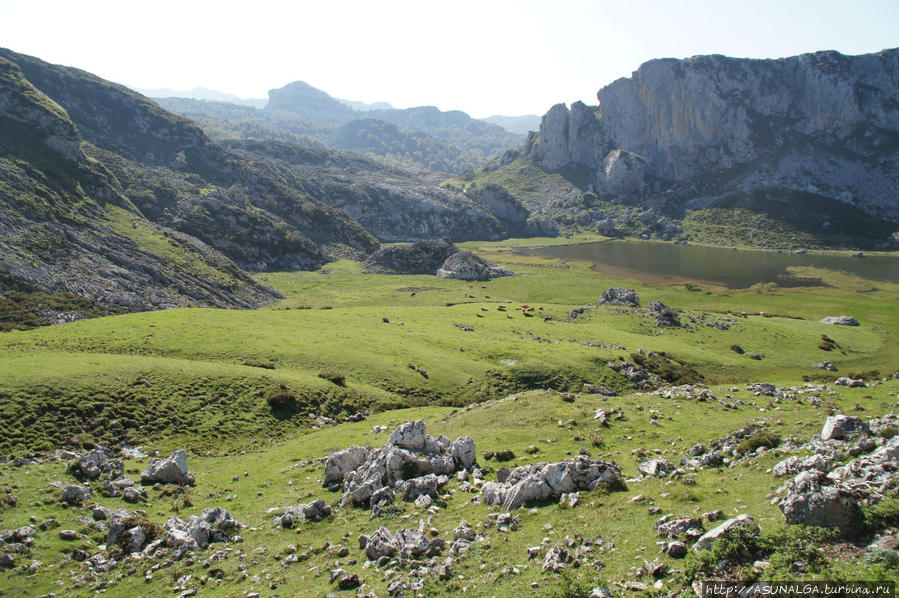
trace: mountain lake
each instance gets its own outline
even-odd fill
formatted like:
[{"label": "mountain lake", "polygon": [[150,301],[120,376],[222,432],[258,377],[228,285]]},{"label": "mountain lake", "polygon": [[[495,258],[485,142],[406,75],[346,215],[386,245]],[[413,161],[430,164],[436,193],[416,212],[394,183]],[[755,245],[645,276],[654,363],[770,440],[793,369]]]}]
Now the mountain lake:
[{"label": "mountain lake", "polygon": [[593,269],[609,275],[634,279],[651,284],[666,284],[692,282],[735,289],[748,288],[760,283],[774,283],[781,287],[820,286],[823,281],[808,272],[797,272],[794,268],[814,268],[841,272],[871,280],[899,283],[899,256],[886,254],[852,257],[847,253],[770,251],[639,241],[605,241],[592,243],[524,248],[516,251],[520,255],[557,258],[564,260],[590,261],[594,263]]}]

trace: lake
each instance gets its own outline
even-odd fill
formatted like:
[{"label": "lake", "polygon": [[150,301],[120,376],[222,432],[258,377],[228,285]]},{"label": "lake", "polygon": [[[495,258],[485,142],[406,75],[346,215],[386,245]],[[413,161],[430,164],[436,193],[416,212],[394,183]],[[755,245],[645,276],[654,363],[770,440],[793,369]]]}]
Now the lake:
[{"label": "lake", "polygon": [[722,286],[733,289],[748,288],[758,283],[775,283],[783,287],[820,286],[821,280],[793,277],[787,269],[791,267],[811,267],[844,272],[867,279],[899,283],[899,257],[882,255],[853,258],[845,254],[810,253],[806,254],[752,250],[736,250],[729,248],[632,241],[608,241],[593,243],[525,248],[515,252],[522,255],[549,257],[570,260],[584,260],[593,262],[595,270],[614,276],[630,278],[653,284],[667,284],[690,281]]}]

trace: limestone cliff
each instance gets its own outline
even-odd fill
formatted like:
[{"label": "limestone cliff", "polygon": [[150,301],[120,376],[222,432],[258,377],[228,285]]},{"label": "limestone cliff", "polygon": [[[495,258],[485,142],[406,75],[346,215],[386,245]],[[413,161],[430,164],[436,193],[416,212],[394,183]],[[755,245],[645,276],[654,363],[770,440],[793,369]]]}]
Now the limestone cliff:
[{"label": "limestone cliff", "polygon": [[775,190],[785,201],[795,192],[851,205],[889,221],[899,221],[899,204],[895,192],[899,179],[899,49],[852,57],[829,51],[773,60],[736,59],[717,55],[694,57],[686,60],[664,59],[644,63],[631,77],[619,79],[598,91],[598,106],[580,104],[554,106],[542,119],[539,133],[530,135],[525,153],[541,168],[552,171],[579,169],[588,171],[584,186],[601,197],[656,204],[663,200],[668,210],[682,215],[685,208],[705,208],[736,196],[747,197],[760,190]]}]

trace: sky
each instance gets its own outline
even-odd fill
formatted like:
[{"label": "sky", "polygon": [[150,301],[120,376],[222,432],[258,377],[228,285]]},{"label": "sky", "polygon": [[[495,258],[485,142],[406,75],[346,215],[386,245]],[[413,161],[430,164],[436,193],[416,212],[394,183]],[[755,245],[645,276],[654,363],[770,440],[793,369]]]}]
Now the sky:
[{"label": "sky", "polygon": [[579,100],[595,105],[597,89],[621,77],[628,76],[648,59],[713,53],[739,57],[776,58],[825,49],[856,55],[899,46],[899,0],[694,0],[451,0],[387,0],[247,1],[159,0],[138,3],[125,0],[0,0],[0,45],[53,63],[74,66],[131,87],[188,90],[200,86],[248,98],[267,98],[267,91],[300,79],[338,98],[368,102],[385,101],[399,108],[424,105],[463,110],[473,116],[543,114],[554,104]]}]

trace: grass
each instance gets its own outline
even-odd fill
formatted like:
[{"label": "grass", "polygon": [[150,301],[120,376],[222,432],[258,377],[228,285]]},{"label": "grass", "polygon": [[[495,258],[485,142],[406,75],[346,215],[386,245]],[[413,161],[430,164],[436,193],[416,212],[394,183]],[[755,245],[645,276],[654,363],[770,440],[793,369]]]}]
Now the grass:
[{"label": "grass", "polygon": [[[451,581],[427,580],[424,595],[550,595],[635,579],[635,567],[657,559],[679,569],[686,565],[657,552],[650,505],[682,517],[722,508],[727,516],[751,512],[766,538],[780,537],[784,517],[769,499],[781,482],[766,471],[787,455],[774,439],[809,439],[833,411],[874,416],[893,410],[899,382],[892,379],[870,388],[843,388],[819,403],[755,396],[744,384],[763,381],[789,386],[821,373],[812,364],[827,358],[844,371],[892,373],[898,364],[896,289],[889,285],[867,286],[835,276],[826,287],[765,293],[637,284],[591,272],[590,264],[513,256],[502,252],[507,242],[477,245],[519,276],[472,284],[423,276],[363,275],[353,262],[328,264],[332,274],[297,272],[259,276],[286,296],[280,303],[257,311],[182,309],[114,316],[0,335],[0,451],[16,453],[44,452],[69,442],[144,445],[145,451],[187,448],[196,483],[187,496],[148,488],[148,501],[139,505],[152,525],[221,505],[246,526],[243,540],[206,567],[204,562],[225,545],[215,545],[196,559],[168,563],[152,572],[148,562],[124,561],[116,570],[79,586],[71,578],[84,576],[83,566],[65,558],[76,547],[95,553],[106,538],[81,521],[90,511],[61,508],[55,483],[72,481],[61,461],[24,466],[0,465],[0,530],[53,521],[38,531],[31,558],[45,563],[35,575],[20,567],[0,574],[4,595],[93,595],[104,582],[107,596],[172,595],[195,586],[201,595],[242,597],[251,592],[320,595],[336,590],[326,572],[338,566],[365,579],[367,589],[383,596],[387,586],[380,571],[366,567],[355,538],[380,526],[416,528],[428,514],[401,502],[398,513],[372,521],[365,511],[337,507],[329,520],[288,531],[273,528],[269,509],[323,498],[332,506],[340,497],[321,488],[321,456],[353,444],[381,446],[388,436],[372,429],[422,417],[432,435],[472,436],[479,450],[506,454],[510,461],[479,460],[490,480],[499,467],[560,460],[582,452],[621,464],[627,477],[636,476],[640,455],[654,454],[677,463],[693,444],[710,442],[755,421],[767,435],[750,438],[755,446],[774,447],[738,466],[703,470],[690,477],[696,484],[661,479],[631,480],[624,491],[584,493],[574,509],[551,505],[517,512],[522,527],[508,534],[480,526],[495,509],[474,502],[453,478],[447,507],[433,513],[433,525],[445,539],[464,518],[488,538],[455,562]],[[745,312],[727,332],[699,325],[694,329],[658,329],[648,315],[596,306],[570,323],[563,321],[573,307],[595,303],[602,291],[611,286],[634,286],[644,305],[655,298],[682,311],[681,317]],[[636,359],[675,381],[697,374],[723,402],[663,398],[630,390],[606,362]],[[549,537],[551,546],[577,534],[614,543],[615,549],[590,556],[604,567],[583,566],[558,577],[540,572],[540,561],[528,561],[525,549]],[[831,558],[824,550],[823,574],[840,579],[896,578],[889,555],[870,561]],[[310,424],[319,414],[336,418],[368,409],[368,420],[316,430]],[[822,316],[852,313],[863,326],[839,327],[817,323]],[[866,515],[869,527],[893,522],[896,510],[887,505]],[[595,409],[620,409],[624,416],[599,429],[593,417]],[[584,381],[613,387],[620,397],[581,394]],[[128,458],[126,474],[136,480],[149,460]],[[106,507],[135,509],[118,498],[104,499],[95,487],[96,499]],[[764,356],[759,362],[728,349],[733,343]],[[797,554],[809,548],[803,537],[783,543]],[[309,553],[307,560],[287,566],[281,563],[289,553]],[[818,349],[823,333],[837,342],[829,353]],[[76,529],[78,540],[60,540],[59,529]],[[677,576],[668,576],[665,592],[681,587]],[[526,317],[519,308],[527,303],[540,317]],[[336,544],[349,547],[349,556],[338,558]],[[654,352],[659,358],[643,358],[639,348]]]}]

